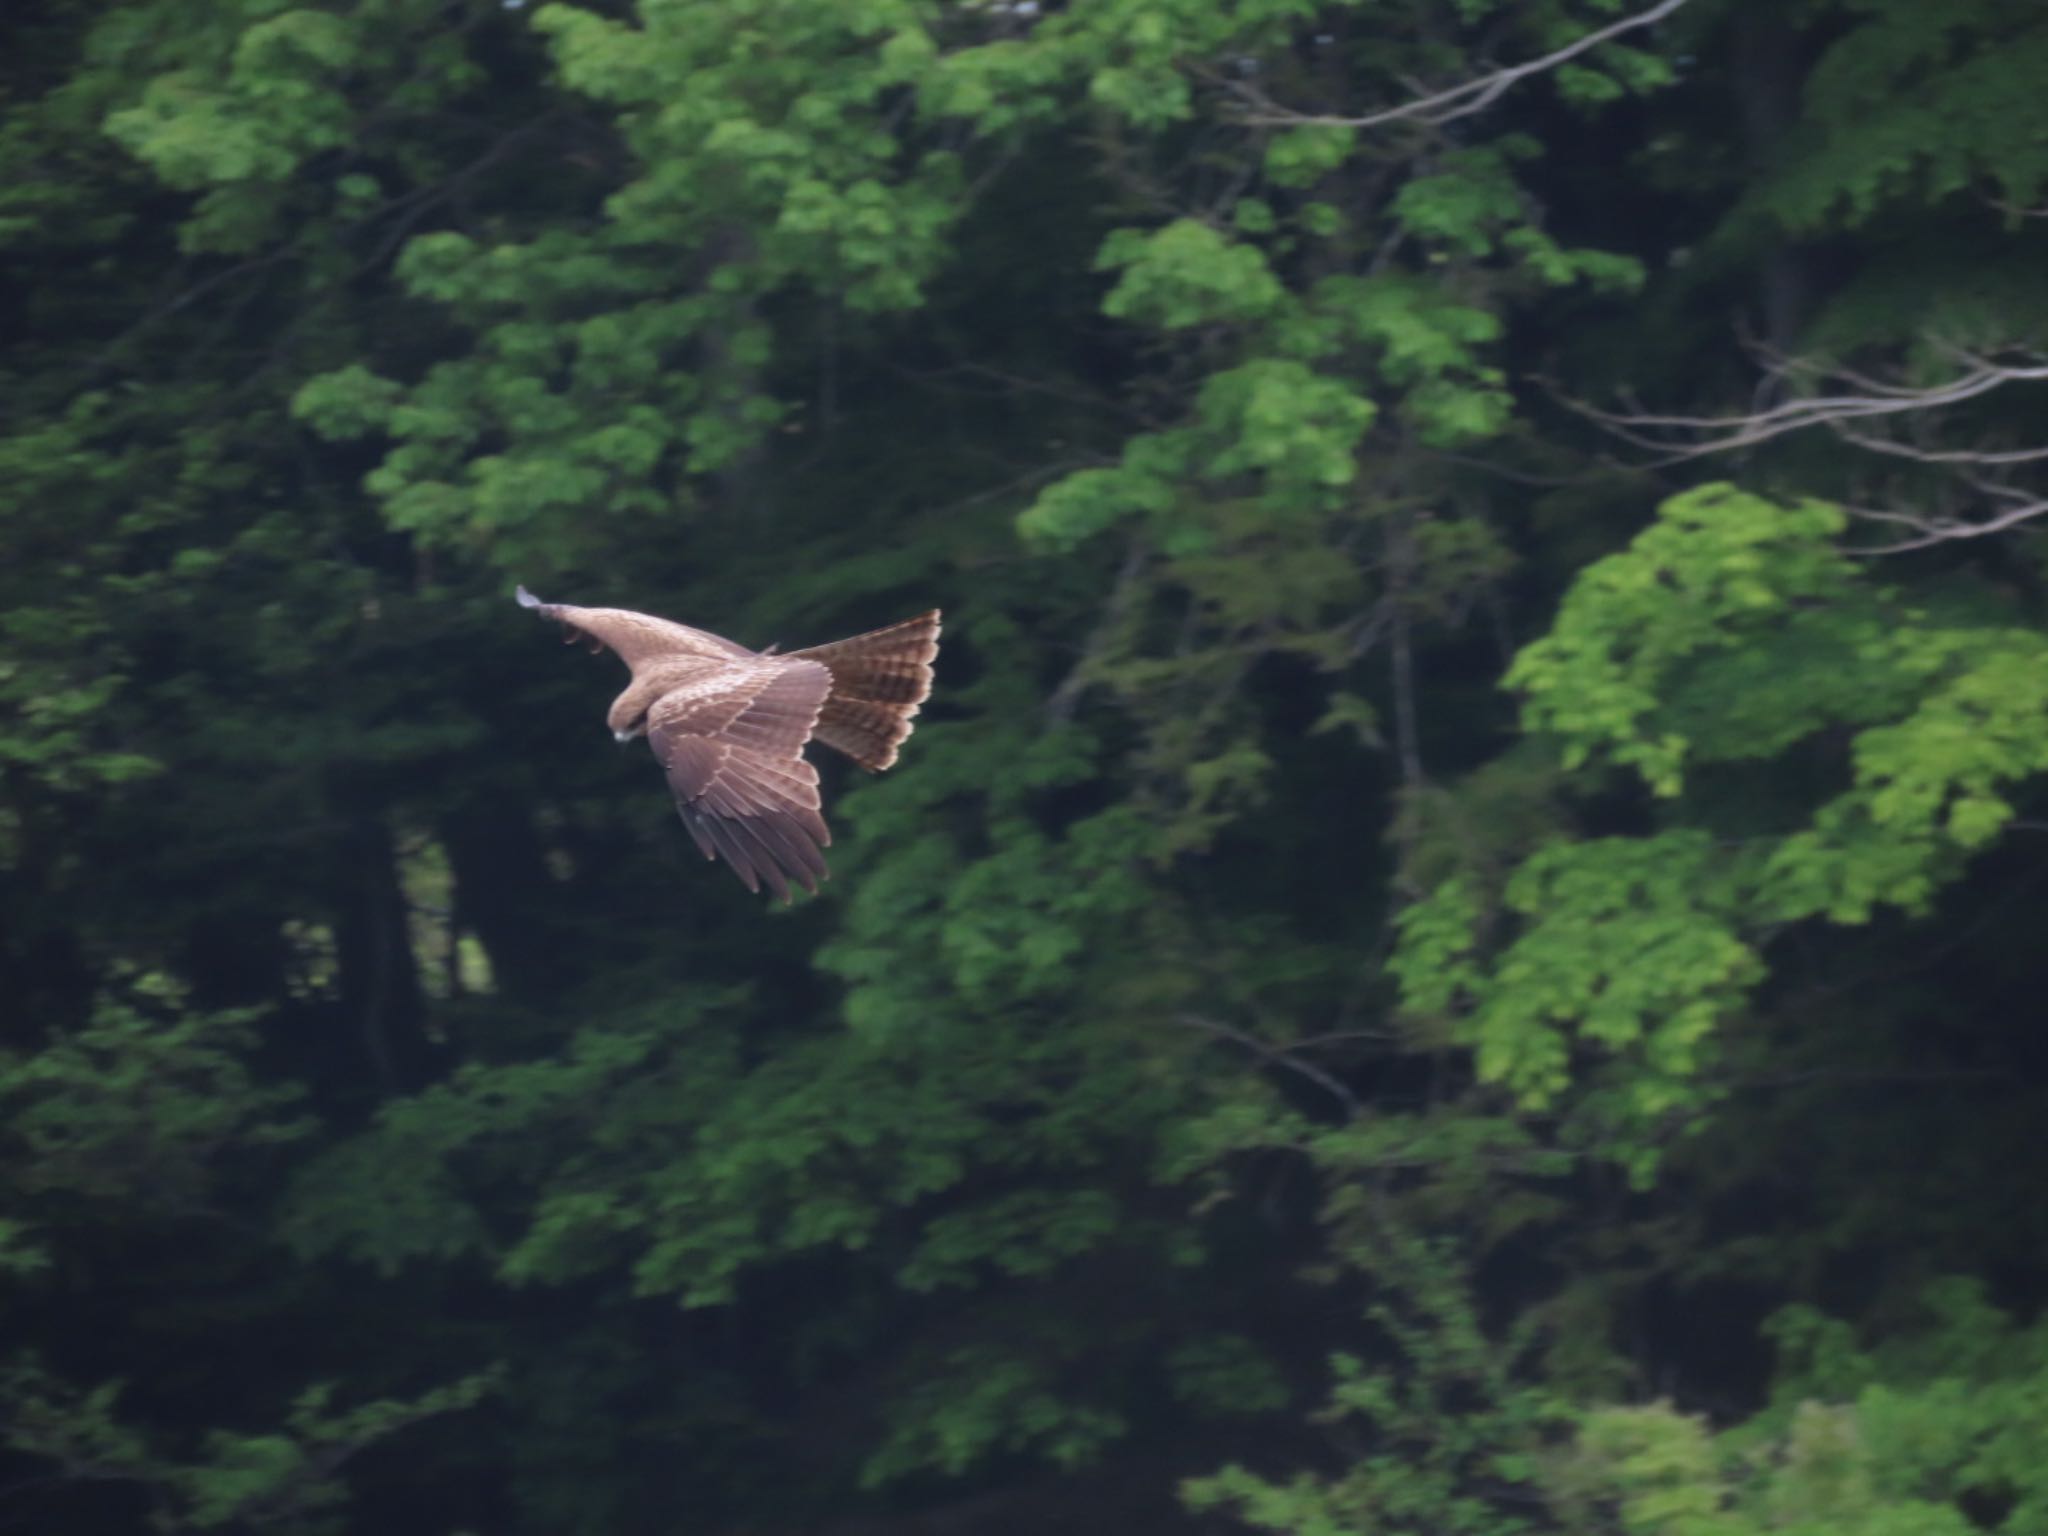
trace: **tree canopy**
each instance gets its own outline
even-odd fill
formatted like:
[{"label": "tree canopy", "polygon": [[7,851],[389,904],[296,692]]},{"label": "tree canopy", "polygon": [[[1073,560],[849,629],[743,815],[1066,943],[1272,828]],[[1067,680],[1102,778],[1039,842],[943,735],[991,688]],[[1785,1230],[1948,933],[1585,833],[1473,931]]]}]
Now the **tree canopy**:
[{"label": "tree canopy", "polygon": [[[608,1535],[1266,1531],[1282,1536],[1853,1536],[2048,1531],[2048,1206],[2041,1201],[2047,724],[2048,10],[1998,0],[216,0],[33,0],[0,15],[0,1531]],[[514,583],[792,649],[943,607],[938,691],[890,774],[826,765],[834,879],[786,912],[699,863],[651,764],[601,731],[617,667],[561,651],[509,602]]]}]

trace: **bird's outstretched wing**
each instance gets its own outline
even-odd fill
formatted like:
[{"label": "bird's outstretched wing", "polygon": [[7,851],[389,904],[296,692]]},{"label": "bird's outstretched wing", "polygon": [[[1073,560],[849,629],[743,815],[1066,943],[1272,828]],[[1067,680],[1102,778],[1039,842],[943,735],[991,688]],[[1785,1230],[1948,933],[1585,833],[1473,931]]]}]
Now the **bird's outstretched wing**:
[{"label": "bird's outstretched wing", "polygon": [[755,653],[720,636],[648,614],[630,610],[547,603],[536,598],[521,585],[514,593],[519,604],[563,626],[565,642],[584,642],[593,652],[608,646],[630,667],[637,671],[643,662],[675,655],[710,656],[742,659]]},{"label": "bird's outstretched wing", "polygon": [[787,902],[792,879],[814,893],[828,871],[821,849],[832,840],[821,814],[818,773],[802,755],[831,687],[831,674],[822,663],[780,657],[754,659],[678,689],[661,698],[649,712],[648,740],[666,772],[685,826],[706,858],[724,857],[751,891],[764,882]]}]

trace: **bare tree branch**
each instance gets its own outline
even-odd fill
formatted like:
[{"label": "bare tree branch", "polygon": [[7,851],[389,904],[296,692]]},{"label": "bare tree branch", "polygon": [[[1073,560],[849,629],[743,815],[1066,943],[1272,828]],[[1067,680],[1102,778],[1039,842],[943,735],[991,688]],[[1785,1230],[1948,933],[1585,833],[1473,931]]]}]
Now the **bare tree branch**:
[{"label": "bare tree branch", "polygon": [[1206,1016],[1185,1013],[1176,1016],[1176,1022],[1236,1043],[1271,1064],[1292,1072],[1318,1085],[1338,1100],[1348,1119],[1356,1119],[1361,1112],[1359,1100],[1342,1082],[1319,1066],[1302,1060],[1257,1037]]},{"label": "bare tree branch", "polygon": [[2004,467],[2048,460],[2048,445],[2005,451],[1978,449],[1941,450],[1923,448],[1910,444],[1857,432],[1837,423],[1829,423],[1837,435],[1853,445],[1871,452],[1906,458],[1925,464],[1942,465],[1969,465],[1983,467]]},{"label": "bare tree branch", "polygon": [[1983,201],[1990,207],[2013,218],[2024,220],[2048,218],[2048,205],[2031,207],[2019,206],[2008,200],[1984,194]]},{"label": "bare tree branch", "polygon": [[1302,113],[1287,109],[1241,78],[1210,77],[1250,107],[1238,120],[1252,125],[1372,128],[1395,122],[1415,121],[1434,126],[1485,110],[1521,80],[1553,70],[1580,55],[1630,31],[1651,25],[1678,11],[1689,0],[1662,0],[1656,5],[1603,27],[1539,58],[1493,72],[1377,112],[1359,116]]},{"label": "bare tree branch", "polygon": [[[1959,371],[1945,381],[1930,385],[1903,384],[1843,364],[1784,358],[1757,347],[1766,381],[1810,391],[1767,408],[1723,416],[1608,411],[1554,392],[1560,403],[1619,439],[1655,456],[1641,467],[1655,468],[1752,448],[1812,427],[1825,428],[1850,447],[1931,473],[1937,509],[1917,511],[1840,502],[1852,517],[1898,531],[1888,542],[1855,545],[1857,555],[1887,555],[2000,533],[2048,515],[2048,489],[2026,476],[2030,466],[2048,463],[2048,443],[2016,446],[1994,440],[1958,443],[1955,423],[1945,412],[1998,391],[2048,381],[2048,358],[2015,349],[2004,360],[1949,346]],[[1910,485],[1914,497],[1926,497],[1930,483],[1924,475]]]},{"label": "bare tree branch", "polygon": [[1139,595],[1141,580],[1151,554],[1144,538],[1133,535],[1098,620],[1069,671],[1045,702],[1045,716],[1049,728],[1069,724],[1087,690],[1094,684],[1093,667],[1121,629]]},{"label": "bare tree branch", "polygon": [[[1818,426],[1838,427],[1849,421],[1923,414],[1976,398],[2012,383],[2048,380],[2048,365],[2014,367],[1969,355],[1970,370],[1940,385],[1910,388],[1857,379],[1845,370],[1832,370],[1835,377],[1856,382],[1861,392],[1800,397],[1770,408],[1738,416],[1704,416],[1610,411],[1558,394],[1558,403],[1593,421],[1623,441],[1662,455],[1653,468],[1756,446],[1787,434]],[[1994,461],[1981,454],[1965,454],[1951,462],[1982,464]],[[2010,463],[2048,456],[2048,449],[2030,450]],[[1796,370],[1780,364],[1772,370],[1783,377]]]},{"label": "bare tree branch", "polygon": [[1956,540],[1976,538],[1998,533],[2048,514],[2048,499],[2035,499],[2012,507],[1985,521],[1973,521],[1949,518],[1917,519],[1905,514],[1883,513],[1861,508],[1844,507],[1853,516],[1902,524],[1922,530],[1916,536],[1883,545],[1857,547],[1850,552],[1859,555],[1876,556],[1913,551]]},{"label": "bare tree branch", "polygon": [[1390,525],[1388,560],[1388,606],[1391,619],[1390,678],[1393,694],[1396,747],[1404,787],[1411,791],[1425,782],[1426,776],[1420,752],[1414,665],[1411,642],[1411,617],[1405,594],[1414,565],[1414,547],[1404,519],[1399,526]]}]

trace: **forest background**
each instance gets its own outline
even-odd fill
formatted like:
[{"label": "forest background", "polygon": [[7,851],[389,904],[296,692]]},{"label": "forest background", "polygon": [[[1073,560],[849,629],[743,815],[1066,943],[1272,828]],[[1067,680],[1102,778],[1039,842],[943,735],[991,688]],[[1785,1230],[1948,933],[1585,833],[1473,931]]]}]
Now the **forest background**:
[{"label": "forest background", "polygon": [[[2048,1531],[2048,1047],[2043,1044],[2048,648],[2039,535],[2048,471],[2048,8],[2022,0],[578,0],[14,0],[0,39],[0,1529],[46,1532],[799,1533],[1191,1532],[1866,1536]],[[772,908],[691,851],[650,762],[602,733],[617,666],[566,651],[508,600],[515,580],[553,600],[645,607],[757,644],[807,645],[938,605],[949,624],[936,697],[893,774],[827,771],[835,875],[820,899]]]}]

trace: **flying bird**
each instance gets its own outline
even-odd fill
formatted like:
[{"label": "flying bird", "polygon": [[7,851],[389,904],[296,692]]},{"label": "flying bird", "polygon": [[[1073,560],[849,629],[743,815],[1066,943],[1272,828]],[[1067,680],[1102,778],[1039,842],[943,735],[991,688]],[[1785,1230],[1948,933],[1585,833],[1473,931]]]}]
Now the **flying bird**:
[{"label": "flying bird", "polygon": [[940,630],[938,610],[842,641],[784,654],[753,651],[714,634],[636,611],[544,603],[519,586],[518,604],[562,625],[565,641],[614,651],[632,672],[631,681],[610,708],[608,723],[619,742],[645,735],[663,768],[685,827],[707,859],[723,857],[751,892],[764,882],[786,902],[792,880],[812,893],[828,873],[822,850],[832,839],[821,813],[818,773],[802,752],[815,739],[875,772],[892,766],[930,689]]}]

